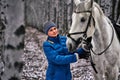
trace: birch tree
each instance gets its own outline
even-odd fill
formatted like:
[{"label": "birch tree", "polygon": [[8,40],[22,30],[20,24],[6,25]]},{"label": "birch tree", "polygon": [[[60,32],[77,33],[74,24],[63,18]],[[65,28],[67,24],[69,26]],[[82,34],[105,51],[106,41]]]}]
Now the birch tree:
[{"label": "birch tree", "polygon": [[[3,59],[2,60],[4,63],[4,68],[1,75],[0,76],[1,79],[0,80],[20,80],[20,74],[22,70],[23,63],[21,59],[20,58],[23,53],[24,43],[24,39],[23,39],[25,31],[24,33],[24,1],[22,0],[0,0],[2,5],[1,6],[1,13],[0,24],[1,22],[0,29],[4,32],[1,32],[4,37],[1,36],[3,41],[0,41],[1,42],[4,44],[0,44],[4,46],[3,48],[2,46],[1,54]],[[1,63],[0,65],[1,67]]]}]

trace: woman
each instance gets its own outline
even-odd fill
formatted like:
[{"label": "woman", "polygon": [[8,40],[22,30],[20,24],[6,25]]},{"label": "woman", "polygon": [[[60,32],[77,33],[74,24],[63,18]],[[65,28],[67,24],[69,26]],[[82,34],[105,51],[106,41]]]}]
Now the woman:
[{"label": "woman", "polygon": [[68,52],[68,50],[66,46],[66,37],[64,36],[59,35],[58,29],[57,29],[56,25],[52,22],[49,22],[45,23],[43,31],[44,31],[44,33],[48,35],[48,36],[47,40],[43,43],[43,49],[48,61],[48,66],[46,74],[46,80],[72,80],[72,76],[70,70],[70,63],[76,62],[78,58],[78,55],[85,54],[86,54],[86,51],[82,48],[78,48],[80,49],[76,50],[76,53],[72,53]]}]

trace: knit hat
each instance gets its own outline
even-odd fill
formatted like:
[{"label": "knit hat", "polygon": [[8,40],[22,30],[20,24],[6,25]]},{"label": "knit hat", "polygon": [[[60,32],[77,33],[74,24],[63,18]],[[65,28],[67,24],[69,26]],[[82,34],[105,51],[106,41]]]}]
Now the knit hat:
[{"label": "knit hat", "polygon": [[45,34],[48,34],[48,30],[53,27],[56,27],[56,24],[52,22],[48,21],[50,22],[46,22],[44,25],[43,30]]}]

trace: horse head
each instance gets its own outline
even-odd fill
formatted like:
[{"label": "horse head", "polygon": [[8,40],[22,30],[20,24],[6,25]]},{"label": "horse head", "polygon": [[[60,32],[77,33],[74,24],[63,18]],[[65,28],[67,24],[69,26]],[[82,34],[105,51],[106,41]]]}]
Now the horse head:
[{"label": "horse head", "polygon": [[72,15],[72,24],[70,28],[70,30],[67,36],[67,41],[66,43],[69,50],[69,51],[73,51],[78,47],[79,47],[83,39],[85,39],[92,36],[95,30],[94,25],[95,21],[94,23],[94,19],[92,13],[93,0],[74,0],[75,5],[76,3],[76,8],[73,14]]}]

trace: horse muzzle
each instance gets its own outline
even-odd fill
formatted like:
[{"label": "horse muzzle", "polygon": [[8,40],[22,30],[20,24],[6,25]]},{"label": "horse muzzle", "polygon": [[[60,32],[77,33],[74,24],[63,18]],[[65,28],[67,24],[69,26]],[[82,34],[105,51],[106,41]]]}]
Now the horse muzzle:
[{"label": "horse muzzle", "polygon": [[71,52],[75,51],[78,46],[81,42],[80,40],[78,43],[77,43],[71,39],[69,38],[67,38],[66,44],[68,48],[69,51]]}]

